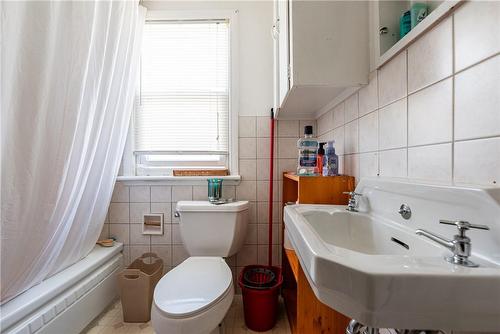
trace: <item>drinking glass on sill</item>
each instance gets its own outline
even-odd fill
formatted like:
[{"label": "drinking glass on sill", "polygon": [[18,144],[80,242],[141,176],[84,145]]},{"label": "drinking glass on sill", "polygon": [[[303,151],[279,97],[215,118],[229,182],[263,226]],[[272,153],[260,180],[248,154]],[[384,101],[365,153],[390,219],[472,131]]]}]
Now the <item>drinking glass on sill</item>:
[{"label": "drinking glass on sill", "polygon": [[222,184],[223,180],[219,178],[211,178],[207,180],[208,182],[208,198],[209,202],[213,203],[221,200],[222,192]]}]

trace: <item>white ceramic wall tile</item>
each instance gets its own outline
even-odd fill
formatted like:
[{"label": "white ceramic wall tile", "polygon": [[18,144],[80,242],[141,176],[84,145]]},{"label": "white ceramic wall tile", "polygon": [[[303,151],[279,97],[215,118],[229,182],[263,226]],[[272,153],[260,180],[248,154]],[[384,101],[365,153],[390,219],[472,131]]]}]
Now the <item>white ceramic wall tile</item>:
[{"label": "white ceramic wall tile", "polygon": [[[235,186],[231,186],[225,185],[222,189],[222,194],[223,198],[229,199],[233,198],[232,199],[236,198],[236,188]],[[206,187],[206,191],[208,197],[208,190]]]},{"label": "white ceramic wall tile", "polygon": [[279,179],[282,179],[282,176],[283,172],[292,171],[296,171],[297,167],[297,159],[296,159],[290,158],[292,159],[278,159],[278,173]]},{"label": "white ceramic wall tile", "polygon": [[376,111],[359,118],[359,152],[363,152],[378,151],[378,112]]},{"label": "white ceramic wall tile", "polygon": [[180,224],[171,224],[172,228],[172,244],[178,245],[182,245],[183,243],[183,242],[180,231]]},{"label": "white ceramic wall tile", "polygon": [[242,178],[242,180],[248,181],[251,180],[256,180],[256,160],[254,159],[240,159],[239,164],[239,171]]},{"label": "white ceramic wall tile", "polygon": [[453,88],[452,79],[450,78],[433,85],[409,96],[408,101],[408,146],[433,144],[443,142],[447,142],[452,140],[453,100]]},{"label": "white ceramic wall tile", "polygon": [[114,203],[121,202],[129,202],[129,187],[122,184],[123,183],[117,182],[115,185],[112,196],[111,202],[116,202]]},{"label": "white ceramic wall tile", "polygon": [[186,249],[181,245],[175,245],[173,246],[172,247],[172,266],[176,266],[181,263],[189,257],[189,255]]},{"label": "white ceramic wall tile", "polygon": [[[258,181],[256,182],[257,188],[257,195],[256,193],[258,203],[263,201],[266,202],[269,200],[269,181]],[[278,181],[273,181],[273,200],[278,200],[278,194],[279,188]]]},{"label": "white ceramic wall tile", "polygon": [[404,149],[400,149],[383,151],[379,152],[379,172],[380,176],[387,177],[407,177],[407,150],[405,147]]},{"label": "white ceramic wall tile", "polygon": [[379,146],[380,150],[398,148],[403,147],[407,145],[407,100],[405,98],[379,110]]},{"label": "white ceramic wall tile", "polygon": [[208,193],[207,186],[203,186],[199,185],[201,186],[193,186],[193,200],[196,201],[200,201],[207,200]]},{"label": "white ceramic wall tile", "polygon": [[364,115],[378,108],[379,105],[378,100],[378,88],[377,75],[377,71],[375,71],[370,73],[369,78],[369,82],[367,86],[359,90],[359,116]]},{"label": "white ceramic wall tile", "polygon": [[171,202],[172,198],[171,195],[172,189],[171,191],[172,186],[151,186],[151,202]]},{"label": "white ceramic wall tile", "polygon": [[142,232],[142,224],[131,224],[130,227],[130,244],[133,245],[148,245],[152,242],[151,241],[150,235],[143,235]]},{"label": "white ceramic wall tile", "polygon": [[[270,159],[257,159],[257,180],[269,180],[270,178]],[[274,171],[273,176],[274,180],[278,180],[278,176],[277,159],[274,159],[274,165],[273,167]]]},{"label": "white ceramic wall tile", "polygon": [[500,18],[500,2],[496,1],[471,1],[464,4],[456,11],[454,16],[455,42],[455,63],[456,71],[461,70],[494,54],[500,52],[500,34],[498,33]]},{"label": "white ceramic wall tile", "polygon": [[133,186],[131,187],[130,188],[130,202],[138,202],[136,203],[143,202],[150,202],[151,199],[150,194],[150,187],[148,186]]},{"label": "white ceramic wall tile", "polygon": [[[359,117],[359,95],[360,94],[356,93],[351,96],[345,100],[345,122],[349,122]],[[362,89],[367,89],[367,87],[366,87]]]},{"label": "white ceramic wall tile", "polygon": [[164,222],[171,222],[171,203],[163,202],[152,202],[151,205],[151,213],[162,213],[164,217],[163,218]]},{"label": "white ceramic wall tile", "polygon": [[378,153],[376,152],[372,152],[368,153],[360,153],[359,156],[359,178],[361,179],[365,177],[377,176],[378,174]]},{"label": "white ceramic wall tile", "polygon": [[[335,130],[331,130],[322,135],[323,136],[318,137],[318,141],[321,142],[325,142],[330,141],[334,139],[334,131]],[[340,128],[334,129],[336,130],[344,127],[338,127]]]},{"label": "white ceramic wall tile", "polygon": [[451,181],[452,173],[452,145],[448,143],[449,144],[443,144],[408,148],[408,177],[414,179],[445,181]]},{"label": "white ceramic wall tile", "polygon": [[344,155],[344,173],[347,175],[354,176],[357,184],[359,181],[359,155],[357,154],[350,154],[348,155]]},{"label": "white ceramic wall tile", "polygon": [[252,245],[257,244],[257,224],[248,224],[247,226],[246,237],[244,243],[246,245]]},{"label": "white ceramic wall tile", "polygon": [[278,128],[277,135],[280,137],[293,137],[295,138],[300,136],[299,129],[299,121],[291,120],[279,120],[277,123],[277,130]]},{"label": "white ceramic wall tile", "polygon": [[256,118],[257,128],[257,137],[270,137],[270,117],[258,117]]},{"label": "white ceramic wall tile", "polygon": [[[317,132],[318,136],[322,135],[333,128],[333,111],[331,110],[321,116],[317,121]],[[302,128],[300,136],[301,135],[302,137],[303,130]]]},{"label": "white ceramic wall tile", "polygon": [[333,128],[336,128],[344,125],[345,121],[345,104],[343,103],[341,103],[335,107],[332,112],[333,112]]},{"label": "white ceramic wall tile", "polygon": [[452,18],[450,17],[443,21],[419,39],[408,48],[408,87],[409,93],[413,92],[426,86],[434,83],[452,74],[453,70],[452,24]]},{"label": "white ceramic wall tile", "polygon": [[[266,245],[259,245],[258,248],[258,259],[257,264],[266,265],[268,264],[268,246]],[[279,246],[275,246],[272,250],[272,260],[273,264],[277,264],[281,263],[279,259]]]},{"label": "white ceramic wall tile", "polygon": [[135,260],[144,254],[147,253],[151,251],[151,247],[148,245],[132,245],[129,247],[130,251],[130,257],[131,261],[134,261]]},{"label": "white ceramic wall tile", "polygon": [[164,224],[163,233],[163,235],[152,235],[151,238],[151,244],[154,245],[170,245],[172,242],[172,224],[168,223],[169,224]]},{"label": "white ceramic wall tile", "polygon": [[256,138],[240,138],[239,141],[239,150],[238,154],[240,159],[255,159],[256,157]]},{"label": "white ceramic wall tile", "polygon": [[333,130],[333,139],[335,142],[334,146],[337,155],[343,155],[345,151],[344,148],[344,143],[345,127],[340,127]]},{"label": "white ceramic wall tile", "polygon": [[345,167],[344,161],[344,157],[343,155],[339,155],[338,158],[338,171],[340,175],[344,175],[345,173],[345,172],[344,165]]},{"label": "white ceramic wall tile", "polygon": [[[267,202],[258,202],[257,205],[257,222],[260,224],[265,224],[269,222],[269,203]],[[274,201],[273,204],[273,223],[279,223],[279,211],[281,210],[281,206],[280,202]]]},{"label": "white ceramic wall tile", "polygon": [[500,135],[500,55],[499,55],[456,75],[455,84],[455,139],[465,139],[489,136]]},{"label": "white ceramic wall tile", "polygon": [[129,233],[129,224],[110,224],[109,231],[110,238],[111,237],[115,237],[117,241],[125,244],[128,245],[130,244]]},{"label": "white ceramic wall tile", "polygon": [[297,158],[298,154],[297,143],[298,138],[278,138],[278,158]]},{"label": "white ceramic wall tile", "polygon": [[144,214],[150,213],[150,203],[130,203],[130,223],[142,223],[144,220]]},{"label": "white ceramic wall tile", "polygon": [[358,152],[358,120],[356,120],[346,124],[345,127],[344,152],[345,154],[356,153]]},{"label": "white ceramic wall tile", "polygon": [[238,121],[239,131],[238,133],[239,137],[256,137],[256,117],[248,116],[240,116]]},{"label": "white ceramic wall tile", "polygon": [[256,182],[254,181],[241,181],[239,185],[236,188],[236,198],[239,200],[244,200],[255,201],[256,199]]},{"label": "white ceramic wall tile", "polygon": [[500,182],[500,137],[492,138],[459,142],[455,143],[454,166],[454,181],[458,182],[499,186]]},{"label": "white ceramic wall tile", "polygon": [[128,223],[129,221],[129,203],[111,203],[109,207],[109,220],[111,224],[116,223]]},{"label": "white ceramic wall tile", "polygon": [[192,200],[192,186],[176,186],[172,188],[172,201],[176,202],[185,200],[189,201]]},{"label": "white ceramic wall tile", "polygon": [[109,224],[105,224],[107,223],[103,224],[103,228],[102,229],[98,240],[107,239],[109,238]]},{"label": "white ceramic wall tile", "polygon": [[257,247],[245,245],[242,248],[238,253],[237,256],[237,265],[240,266],[247,266],[245,265],[255,264],[257,261]]},{"label": "white ceramic wall tile", "polygon": [[[259,158],[269,158],[270,156],[270,138],[258,138],[256,139],[257,147],[256,157]],[[275,150],[277,141],[275,138]]]},{"label": "white ceramic wall tile", "polygon": [[379,106],[382,107],[406,96],[407,94],[407,77],[406,70],[407,66],[406,59],[406,51],[403,51],[380,69],[378,75],[379,102]]},{"label": "white ceramic wall tile", "polygon": [[[258,244],[263,245],[268,243],[269,239],[269,225],[267,224],[257,224],[258,230],[258,234],[257,232],[258,238]],[[273,224],[272,239],[272,243],[275,244],[279,244],[279,229],[280,225],[278,224]]]},{"label": "white ceramic wall tile", "polygon": [[172,264],[172,249],[170,246],[160,245],[152,245],[151,248],[151,252],[155,253],[162,259],[164,263],[164,267],[170,267]]}]

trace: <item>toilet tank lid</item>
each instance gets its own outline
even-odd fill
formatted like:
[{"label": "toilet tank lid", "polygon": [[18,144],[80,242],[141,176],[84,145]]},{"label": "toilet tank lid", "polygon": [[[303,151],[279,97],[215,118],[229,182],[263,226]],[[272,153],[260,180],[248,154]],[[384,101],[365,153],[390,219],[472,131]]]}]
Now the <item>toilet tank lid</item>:
[{"label": "toilet tank lid", "polygon": [[180,212],[234,212],[238,212],[248,210],[249,206],[249,201],[239,201],[231,202],[224,204],[216,205],[211,203],[207,201],[178,201],[176,210]]}]

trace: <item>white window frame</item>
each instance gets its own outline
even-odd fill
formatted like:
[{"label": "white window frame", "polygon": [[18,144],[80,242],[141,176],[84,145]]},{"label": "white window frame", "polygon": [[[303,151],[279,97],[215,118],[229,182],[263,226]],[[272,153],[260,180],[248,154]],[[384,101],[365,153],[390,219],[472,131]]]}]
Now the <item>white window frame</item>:
[{"label": "white window frame", "polygon": [[[146,17],[146,21],[159,20],[168,20],[172,21],[179,20],[229,20],[229,118],[228,167],[231,175],[239,175],[238,152],[238,127],[239,105],[239,47],[238,38],[239,34],[238,19],[238,10],[213,10],[191,11],[178,11],[148,10]],[[134,154],[134,115],[132,115],[129,128],[120,174],[126,176],[137,176],[136,163],[136,158]]]}]

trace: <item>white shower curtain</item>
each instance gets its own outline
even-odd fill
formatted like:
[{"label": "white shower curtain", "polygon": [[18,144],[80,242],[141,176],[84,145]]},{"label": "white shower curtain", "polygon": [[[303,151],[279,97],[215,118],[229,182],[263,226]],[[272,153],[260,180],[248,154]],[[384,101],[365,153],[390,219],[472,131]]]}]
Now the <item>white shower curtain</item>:
[{"label": "white shower curtain", "polygon": [[101,231],[111,196],[125,142],[134,96],[137,68],[145,11],[136,1],[50,1],[44,2],[31,1],[27,2],[1,2],[1,9],[1,208],[1,303],[5,302],[48,277],[86,256],[93,247]]}]

